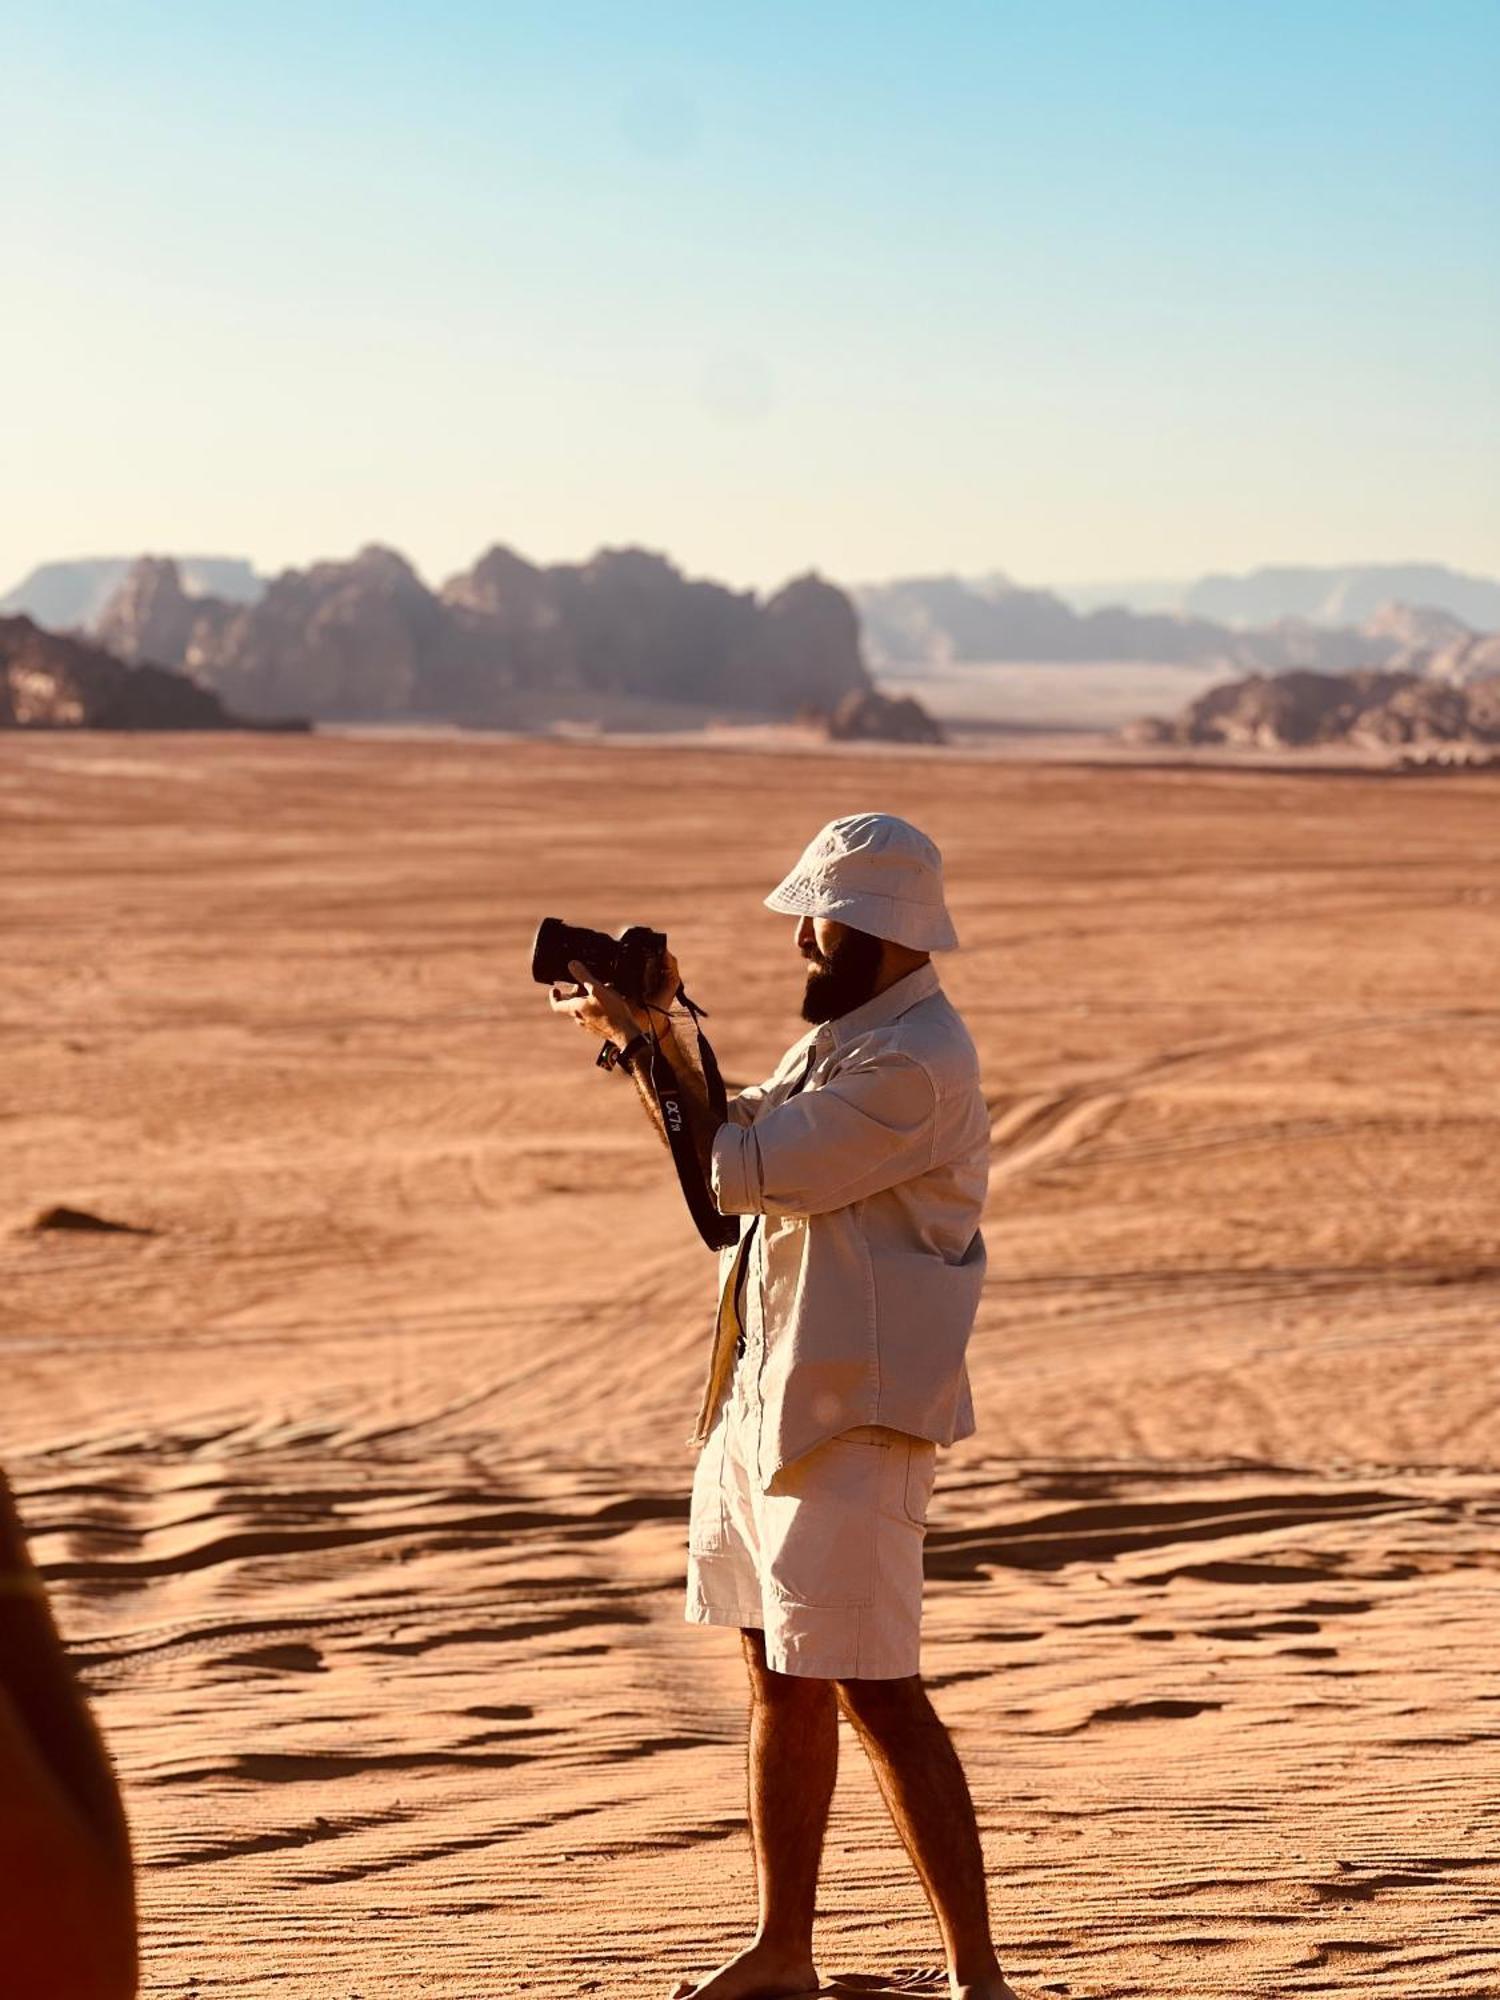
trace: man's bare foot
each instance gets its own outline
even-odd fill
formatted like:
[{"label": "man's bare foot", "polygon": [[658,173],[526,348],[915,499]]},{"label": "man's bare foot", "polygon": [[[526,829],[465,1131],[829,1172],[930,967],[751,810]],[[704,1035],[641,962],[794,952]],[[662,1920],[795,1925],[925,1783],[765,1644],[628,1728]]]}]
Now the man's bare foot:
[{"label": "man's bare foot", "polygon": [[809,1955],[789,1955],[757,1941],[700,1983],[684,1980],[674,1989],[673,2000],[800,2000],[800,1996],[816,1995],[821,1981]]},{"label": "man's bare foot", "polygon": [[993,1976],[969,1983],[952,1983],[951,1989],[953,2000],[1019,2000],[998,1969]]}]

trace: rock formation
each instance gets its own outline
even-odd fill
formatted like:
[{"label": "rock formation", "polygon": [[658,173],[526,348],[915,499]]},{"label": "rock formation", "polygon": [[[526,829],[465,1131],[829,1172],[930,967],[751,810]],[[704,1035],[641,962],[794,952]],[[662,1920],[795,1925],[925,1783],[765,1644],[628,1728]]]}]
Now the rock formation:
[{"label": "rock formation", "polygon": [[128,664],[94,645],[42,630],[25,617],[0,618],[0,728],[78,728],[158,730],[221,729],[236,726],[217,696],[181,674],[153,666]]},{"label": "rock formation", "polygon": [[[91,631],[109,598],[131,570],[136,559],[126,556],[56,561],[40,564],[0,599],[0,614],[22,614],[48,629]],[[186,592],[193,595],[209,594],[233,602],[253,601],[265,586],[249,562],[239,557],[183,556],[175,559]]]},{"label": "rock formation", "polygon": [[869,690],[854,609],[845,594],[814,576],[799,578],[767,600],[687,577],[660,556],[632,548],[604,550],[584,564],[540,567],[499,546],[433,593],[400,554],[371,546],[353,559],[283,572],[253,606],[187,597],[170,562],[139,562],[106,608],[101,624],[124,657],[185,668],[245,715],[271,716],[293,709],[320,719],[424,719],[503,727],[514,719],[519,695],[625,696],[775,715],[811,706],[830,711],[847,692]]},{"label": "rock formation", "polygon": [[1257,675],[1209,689],[1172,722],[1149,718],[1124,730],[1125,739],[1136,743],[1280,750],[1339,744],[1372,747],[1398,745],[1483,745],[1500,743],[1500,679],[1479,680],[1467,686],[1408,672],[1363,671],[1342,675],[1295,671],[1273,676]]},{"label": "rock formation", "polygon": [[101,647],[128,661],[176,665],[186,661],[192,649],[195,629],[200,620],[221,621],[230,609],[226,601],[190,595],[184,585],[179,565],[171,558],[144,556],[131,567],[101,608],[90,633]]},{"label": "rock formation", "polygon": [[1429,677],[1469,685],[1500,680],[1500,634],[1469,634],[1441,648],[1424,659],[1424,670]]},{"label": "rock formation", "polygon": [[914,697],[894,698],[875,690],[852,691],[844,696],[826,720],[826,733],[832,741],[866,740],[919,745],[942,745],[947,739],[942,728]]},{"label": "rock formation", "polygon": [[261,717],[294,708],[315,718],[349,717],[388,719],[423,712],[420,696],[423,669],[440,636],[440,606],[401,555],[370,546],[349,563],[323,562],[305,571],[288,570],[273,580],[259,603],[229,612],[218,606],[194,628],[192,645],[182,663],[243,713]]},{"label": "rock formation", "polygon": [[[767,599],[684,575],[662,556],[633,547],[603,549],[585,563],[539,566],[498,545],[434,593],[397,551],[369,546],[352,559],[283,572],[253,604],[191,593],[173,560],[143,557],[121,582],[97,621],[100,640],[124,660],[184,669],[245,716],[268,718],[294,711],[329,720],[434,720],[479,727],[533,726],[564,705],[575,719],[588,717],[590,700],[618,715],[653,705],[751,715],[833,714],[844,697],[874,689],[861,652],[860,616],[846,593],[813,574],[797,578]],[[1448,610],[1383,601],[1360,628],[1331,628],[1299,615],[1248,631],[1200,618],[1104,606],[1080,614],[1052,592],[1024,589],[998,574],[975,582],[951,577],[915,578],[859,592],[866,636],[878,661],[910,673],[955,662],[1098,661],[1194,664],[1264,676],[1411,673],[1466,686],[1500,670],[1500,639],[1477,636]],[[1284,689],[1258,697],[1267,711],[1247,730],[1320,727]],[[1445,704],[1411,697],[1381,727],[1442,733]]]},{"label": "rock formation", "polygon": [[874,688],[861,654],[859,618],[847,594],[811,573],[791,581],[767,601],[759,618],[727,665],[732,686],[755,698],[750,705],[776,712],[793,712],[800,706],[832,711],[847,693],[866,693]]},{"label": "rock formation", "polygon": [[636,548],[603,549],[583,565],[557,565],[541,572],[554,608],[553,635],[561,684],[603,693],[716,704],[767,713],[782,705],[735,670],[763,615],[754,599],[710,582],[686,580],[665,558]]},{"label": "rock formation", "polygon": [[535,566],[507,548],[496,544],[467,571],[455,575],[442,587],[441,596],[452,612],[471,621],[473,629],[493,633],[498,654],[511,681],[520,686],[546,685],[559,690],[576,689],[584,685],[574,637],[567,624],[554,573]]}]

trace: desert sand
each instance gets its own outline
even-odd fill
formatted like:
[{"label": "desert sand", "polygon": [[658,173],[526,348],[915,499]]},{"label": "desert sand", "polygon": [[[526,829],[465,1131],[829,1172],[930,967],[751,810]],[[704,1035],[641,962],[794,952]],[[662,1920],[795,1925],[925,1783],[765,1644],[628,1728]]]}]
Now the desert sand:
[{"label": "desert sand", "polygon": [[[927,1673],[975,1783],[1006,1970],[1024,1996],[1493,1995],[1500,1991],[1500,1682],[1500,1167],[1500,786],[1484,775],[1440,780],[1084,769],[947,756],[772,754],[539,742],[51,737],[11,739],[0,758],[5,1050],[0,1197],[0,1445],[120,1769],[139,1847],[148,1996],[337,2000],[660,1994],[744,1940],[752,1895],[741,1803],[742,1676],[732,1637],[681,1623],[682,1535],[713,1276],[627,1084],[602,1076],[526,975],[537,917],[668,928],[732,1080],[759,1079],[798,1029],[792,928],[759,901],[823,819],[872,804],[910,814],[943,843],[964,950],[943,971],[981,1046],[994,1123],[989,1284],[970,1354],[980,1433],[942,1459],[929,1548]],[[935,1934],[856,1746],[846,1737],[818,1953],[833,1992],[934,1992]],[[129,1226],[113,1234],[33,1226],[57,1204]]]}]

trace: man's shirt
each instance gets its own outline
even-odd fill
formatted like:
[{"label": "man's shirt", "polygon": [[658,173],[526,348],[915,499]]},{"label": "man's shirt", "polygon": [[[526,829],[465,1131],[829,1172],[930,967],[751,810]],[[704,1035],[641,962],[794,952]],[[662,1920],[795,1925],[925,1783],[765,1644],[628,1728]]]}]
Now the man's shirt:
[{"label": "man's shirt", "polygon": [[929,962],[859,1008],[801,1037],[767,1081],[736,1096],[712,1146],[712,1186],[720,1212],[751,1217],[737,1245],[720,1254],[720,1313],[696,1437],[707,1438],[732,1371],[737,1337],[736,1285],[761,1338],[751,1344],[763,1413],[759,1474],[767,1487],[783,1465],[847,1428],[877,1423],[946,1445],[975,1429],[964,1356],[984,1277],[985,1251],[979,1224],[988,1181],[989,1123],[973,1042]]}]

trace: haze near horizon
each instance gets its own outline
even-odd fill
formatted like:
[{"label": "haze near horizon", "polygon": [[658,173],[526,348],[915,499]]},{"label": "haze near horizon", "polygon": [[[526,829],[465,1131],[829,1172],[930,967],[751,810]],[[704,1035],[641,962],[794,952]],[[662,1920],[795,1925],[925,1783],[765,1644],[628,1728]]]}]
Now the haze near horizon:
[{"label": "haze near horizon", "polygon": [[998,567],[1035,584],[1417,556],[1491,573],[1500,567],[1500,397],[1497,393],[1500,17],[1478,6],[1272,5],[1249,17],[1087,4],[1049,18],[1018,7],[945,6],[917,21],[893,9],[611,10],[363,8],[357,26],[329,5],[131,12],[83,0],[65,16],[24,5],[11,22],[1,357],[12,383],[0,558],[8,579],[49,558],[146,548],[222,547],[270,569],[389,541],[441,578],[498,537],[548,561],[627,541],[663,549],[688,570],[764,587],[811,566],[844,580]]}]

